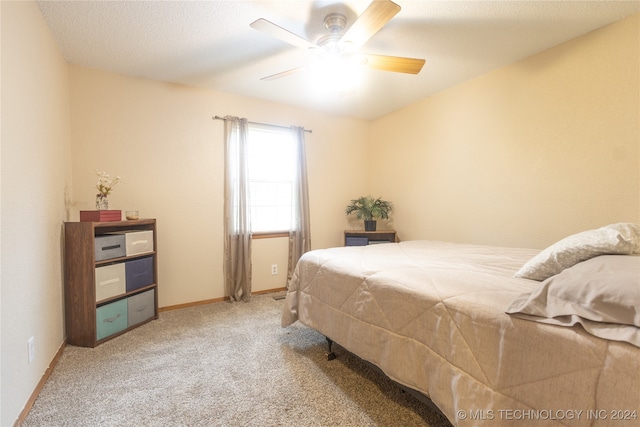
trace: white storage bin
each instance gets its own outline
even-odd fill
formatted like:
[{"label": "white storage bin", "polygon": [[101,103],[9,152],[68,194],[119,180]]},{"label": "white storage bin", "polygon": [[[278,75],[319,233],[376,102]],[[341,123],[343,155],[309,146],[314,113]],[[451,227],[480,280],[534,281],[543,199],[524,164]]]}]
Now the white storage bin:
[{"label": "white storage bin", "polygon": [[128,231],[118,232],[114,234],[120,234],[125,236],[125,248],[126,256],[130,256],[135,255],[153,252],[154,251],[153,232],[152,230],[147,230],[143,231]]},{"label": "white storage bin", "polygon": [[126,293],[126,271],[124,263],[119,263],[95,268],[96,301],[100,301],[108,298]]}]

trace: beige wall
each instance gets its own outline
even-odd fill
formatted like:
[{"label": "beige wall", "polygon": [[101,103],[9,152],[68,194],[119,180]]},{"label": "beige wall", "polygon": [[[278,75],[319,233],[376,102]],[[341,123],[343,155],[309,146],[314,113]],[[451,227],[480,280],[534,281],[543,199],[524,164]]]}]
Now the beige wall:
[{"label": "beige wall", "polygon": [[519,62],[464,83],[375,121],[372,125],[371,187],[373,192],[395,202],[394,224],[402,239],[434,239],[487,244],[541,248],[571,233],[620,221],[640,221],[639,40],[640,15],[636,15]]},{"label": "beige wall", "polygon": [[[342,209],[352,196],[368,190],[368,163],[358,160],[368,144],[368,122],[325,115],[292,107],[229,94],[139,79],[71,65],[72,158],[74,190],[70,206],[70,218],[77,221],[79,210],[94,209],[96,170],[124,176],[124,181],[116,186],[110,198],[110,208],[125,210],[138,209],[142,217],[154,217],[158,219],[159,302],[161,307],[217,298],[225,296],[222,278],[223,248],[223,122],[211,118],[216,115],[240,115],[253,121],[285,125],[296,124],[314,131],[306,134],[313,247],[323,247],[340,245],[346,221]],[[286,285],[286,238],[270,242],[254,241],[254,291],[272,289]],[[269,269],[272,264],[279,264],[279,274],[273,278]]]},{"label": "beige wall", "polygon": [[[70,192],[70,156],[68,68],[52,38],[36,4],[32,2],[9,2],[1,1],[1,123],[1,247],[1,405],[0,426],[12,426],[64,340],[62,265],[62,226],[65,219],[65,200]],[[34,337],[35,359],[28,363],[27,339]]]},{"label": "beige wall", "polygon": [[[252,243],[253,258],[252,263],[252,292],[266,291],[286,287],[288,262],[288,237],[282,238],[254,239]],[[277,274],[273,275],[271,272],[271,265],[277,265]]]}]

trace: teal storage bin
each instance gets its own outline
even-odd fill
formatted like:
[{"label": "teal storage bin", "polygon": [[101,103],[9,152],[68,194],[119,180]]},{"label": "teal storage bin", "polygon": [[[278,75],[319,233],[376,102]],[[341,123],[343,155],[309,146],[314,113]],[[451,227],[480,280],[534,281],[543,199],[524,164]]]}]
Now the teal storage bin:
[{"label": "teal storage bin", "polygon": [[124,330],[128,327],[128,307],[127,300],[123,299],[97,308],[96,313],[97,340],[100,340],[114,334]]}]

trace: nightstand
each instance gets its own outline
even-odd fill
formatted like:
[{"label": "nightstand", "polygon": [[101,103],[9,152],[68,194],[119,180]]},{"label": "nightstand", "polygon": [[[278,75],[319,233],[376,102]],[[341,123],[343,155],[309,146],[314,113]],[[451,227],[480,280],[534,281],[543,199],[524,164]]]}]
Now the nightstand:
[{"label": "nightstand", "polygon": [[396,230],[390,230],[368,231],[354,230],[344,230],[344,246],[363,246],[372,244],[387,243],[391,243],[396,241]]}]

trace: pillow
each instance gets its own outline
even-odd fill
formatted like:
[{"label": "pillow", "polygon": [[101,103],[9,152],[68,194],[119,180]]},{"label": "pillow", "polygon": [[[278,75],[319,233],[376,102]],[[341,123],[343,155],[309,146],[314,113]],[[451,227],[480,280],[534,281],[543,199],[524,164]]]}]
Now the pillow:
[{"label": "pillow", "polygon": [[521,295],[512,301],[506,312],[517,317],[538,322],[564,326],[571,326],[578,323],[589,333],[602,338],[620,341],[625,341],[640,347],[640,256],[604,255],[581,262],[542,282],[534,292]]},{"label": "pillow", "polygon": [[526,263],[515,273],[515,277],[524,278],[541,281],[561,272],[561,271],[578,263],[600,255],[611,254],[621,254],[626,255],[634,253],[640,253],[640,225],[633,223],[617,223],[596,229],[582,232],[567,237],[546,248]]}]

